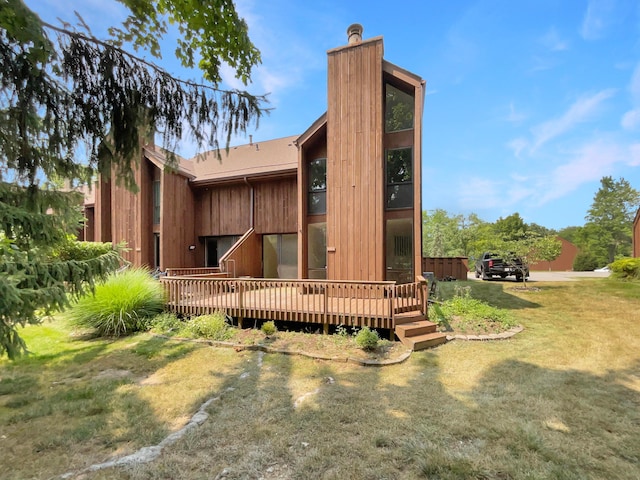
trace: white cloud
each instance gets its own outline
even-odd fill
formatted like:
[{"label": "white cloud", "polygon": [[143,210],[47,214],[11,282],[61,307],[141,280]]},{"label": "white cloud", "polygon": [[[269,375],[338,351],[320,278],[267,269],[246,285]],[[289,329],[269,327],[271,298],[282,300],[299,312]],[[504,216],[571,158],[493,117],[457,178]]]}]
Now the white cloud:
[{"label": "white cloud", "polygon": [[553,26],[547,33],[540,38],[540,42],[543,46],[552,51],[564,51],[569,49],[569,45],[567,41],[561,38],[554,26]]},{"label": "white cloud", "polygon": [[630,92],[632,97],[632,99],[635,103],[640,104],[640,63],[638,63],[635,68],[631,80],[629,87]]},{"label": "white cloud", "polygon": [[614,164],[621,162],[628,158],[626,148],[616,143],[600,140],[583,145],[568,162],[558,166],[538,183],[538,189],[541,193],[537,203],[541,205],[550,201],[563,197],[585,183],[596,181],[610,173]]},{"label": "white cloud", "polygon": [[631,131],[636,130],[640,128],[640,109],[634,109],[625,113],[622,118],[621,122],[621,126],[625,129]]},{"label": "white cloud", "polygon": [[624,129],[632,131],[640,129],[640,63],[638,63],[635,68],[630,81],[629,88],[630,95],[633,108],[624,114],[621,120],[621,125]]},{"label": "white cloud", "polygon": [[526,139],[522,138],[516,138],[507,144],[508,147],[512,150],[513,150],[515,156],[519,158],[523,150],[524,150],[529,146],[529,142]]},{"label": "white cloud", "polygon": [[628,165],[633,167],[640,166],[640,143],[636,143],[629,146],[629,160]]},{"label": "white cloud", "polygon": [[509,113],[507,117],[507,121],[513,123],[519,123],[526,119],[527,117],[526,115],[522,113],[517,111],[513,102],[510,102],[509,107]]},{"label": "white cloud", "polygon": [[[498,182],[492,179],[476,177],[477,178],[466,178],[460,181],[457,191],[460,192],[459,197],[459,202],[464,210],[469,210],[476,211],[480,210],[501,207],[504,203],[503,186]],[[469,188],[470,184],[474,188]]]},{"label": "white cloud", "polygon": [[563,115],[559,117],[540,124],[532,128],[532,132],[534,137],[533,150],[535,150],[551,140],[568,131],[577,124],[587,121],[594,115],[601,103],[614,95],[615,89],[607,89],[590,96],[586,96],[582,97],[572,104],[569,108]]},{"label": "white cloud", "polygon": [[580,33],[583,39],[588,40],[596,40],[603,37],[612,21],[611,16],[615,6],[614,0],[590,0],[582,22]]}]

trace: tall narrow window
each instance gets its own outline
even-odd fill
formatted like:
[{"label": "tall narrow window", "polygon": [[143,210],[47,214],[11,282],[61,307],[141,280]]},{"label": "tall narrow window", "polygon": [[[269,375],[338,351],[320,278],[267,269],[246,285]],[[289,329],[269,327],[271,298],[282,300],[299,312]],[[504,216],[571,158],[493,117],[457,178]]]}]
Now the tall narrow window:
[{"label": "tall narrow window", "polygon": [[268,235],[263,235],[263,278],[277,278],[292,279],[297,278],[297,267],[298,263],[297,256],[297,234],[272,234]]},{"label": "tall narrow window", "polygon": [[394,209],[409,208],[413,207],[413,180],[412,157],[412,147],[387,150],[386,158],[386,205],[387,209]]},{"label": "tall narrow window", "polygon": [[327,254],[326,239],[326,222],[308,224],[308,278],[313,279],[326,279]]},{"label": "tall narrow window", "polygon": [[326,180],[326,158],[318,158],[309,162],[308,175],[308,214],[313,215],[322,214],[326,214],[326,191],[327,187]]},{"label": "tall narrow window", "polygon": [[153,181],[153,224],[155,225],[160,224],[160,210],[161,212],[160,205],[161,201],[160,188],[160,181]]},{"label": "tall narrow window", "polygon": [[413,222],[411,218],[402,218],[398,219],[388,219],[386,222],[386,280],[401,283],[405,283],[413,281],[413,243],[412,239],[413,231]]},{"label": "tall narrow window", "polygon": [[397,88],[392,85],[386,83],[385,104],[385,131],[388,133],[404,130],[412,129],[414,126],[414,100],[412,96]]}]

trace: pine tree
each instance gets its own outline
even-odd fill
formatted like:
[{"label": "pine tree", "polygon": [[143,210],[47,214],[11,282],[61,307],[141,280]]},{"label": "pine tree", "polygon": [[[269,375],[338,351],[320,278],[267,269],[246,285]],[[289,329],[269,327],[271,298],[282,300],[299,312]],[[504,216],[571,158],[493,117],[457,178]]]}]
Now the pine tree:
[{"label": "pine tree", "polygon": [[[93,36],[84,24],[81,32],[67,24],[56,26],[45,23],[20,0],[0,1],[0,257],[0,353],[13,358],[26,349],[16,330],[17,326],[38,322],[41,315],[63,308],[71,296],[80,294],[118,265],[119,254],[109,247],[95,249],[82,258],[68,258],[68,237],[76,232],[82,220],[80,211],[81,195],[51,188],[48,179],[62,179],[71,187],[90,182],[96,172],[108,176],[114,171],[118,181],[134,189],[133,171],[137,161],[141,136],[149,134],[149,128],[161,132],[163,148],[172,151],[185,135],[190,135],[200,147],[219,148],[218,138],[223,138],[227,147],[232,135],[242,132],[262,115],[266,98],[241,91],[217,89],[221,59],[233,67],[246,85],[252,67],[261,61],[258,50],[249,42],[246,24],[238,16],[231,1],[165,0],[122,0],[133,12],[121,29],[113,28],[113,38],[104,41]],[[158,39],[166,30],[166,19],[177,23],[184,36],[179,43],[178,56],[186,66],[193,66],[195,55],[202,58],[200,63],[211,86],[177,79],[155,65],[123,49],[123,42],[133,42],[135,48],[148,47],[153,55],[159,55]],[[231,34],[236,41],[228,43]]]}]

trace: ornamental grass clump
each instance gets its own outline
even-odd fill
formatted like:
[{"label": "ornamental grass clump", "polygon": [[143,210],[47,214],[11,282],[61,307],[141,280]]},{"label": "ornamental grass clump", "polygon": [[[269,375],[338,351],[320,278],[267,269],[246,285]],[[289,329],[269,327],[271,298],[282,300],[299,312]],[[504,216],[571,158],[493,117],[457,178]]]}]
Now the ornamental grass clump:
[{"label": "ornamental grass clump", "polygon": [[164,291],[162,285],[151,277],[147,269],[141,268],[133,268],[123,272],[111,275],[105,282],[96,286],[94,294],[81,297],[76,304],[72,306],[67,315],[72,325],[77,327],[94,329],[97,336],[106,336],[117,337],[138,331],[143,331],[147,329],[149,319],[162,312],[164,305]]}]

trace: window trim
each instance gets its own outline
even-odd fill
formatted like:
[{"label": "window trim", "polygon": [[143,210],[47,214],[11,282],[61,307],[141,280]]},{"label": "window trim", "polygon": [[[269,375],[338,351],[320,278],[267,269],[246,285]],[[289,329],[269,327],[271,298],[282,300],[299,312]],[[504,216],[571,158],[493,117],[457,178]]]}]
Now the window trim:
[{"label": "window trim", "polygon": [[[384,166],[385,176],[385,210],[398,210],[413,209],[414,207],[414,176],[415,171],[414,164],[414,150],[413,146],[404,146],[385,149],[385,162]],[[389,152],[396,151],[399,150],[410,150],[411,180],[402,182],[389,182]],[[389,186],[410,185],[412,186],[411,204],[407,206],[403,206],[395,207],[389,206]]]},{"label": "window trim", "polygon": [[[307,215],[310,216],[326,215],[327,193],[327,157],[318,157],[312,159],[307,162],[307,180],[306,178],[307,200],[306,204],[307,210]],[[311,163],[322,161],[324,162],[324,189],[312,189]],[[312,211],[311,206],[311,199],[313,195],[317,195],[320,194],[324,196],[324,209],[317,211]]]}]

